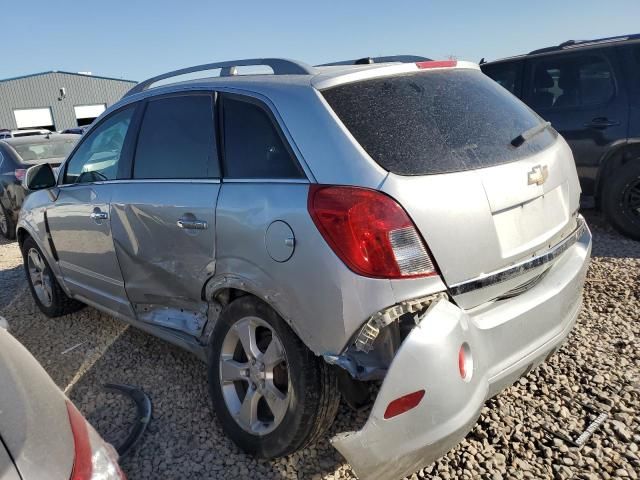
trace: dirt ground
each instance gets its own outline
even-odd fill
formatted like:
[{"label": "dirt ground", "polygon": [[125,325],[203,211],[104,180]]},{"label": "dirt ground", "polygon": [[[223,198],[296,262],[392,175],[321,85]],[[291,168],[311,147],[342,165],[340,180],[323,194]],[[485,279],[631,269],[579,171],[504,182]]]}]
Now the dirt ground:
[{"label": "dirt ground", "polygon": [[[566,344],[548,362],[487,403],[479,421],[467,438],[438,462],[414,474],[412,478],[603,478],[638,477],[640,458],[640,243],[626,239],[613,232],[596,214],[587,215],[594,234],[593,261],[588,274],[584,310]],[[37,309],[26,287],[20,254],[16,243],[0,241],[0,314],[10,322],[10,331],[32,352],[59,385],[107,440],[117,443],[126,436],[134,418],[135,408],[126,398],[104,391],[104,383],[124,383],[139,386],[152,397],[154,414],[147,433],[129,456],[120,460],[129,479],[290,478],[338,479],[355,478],[350,468],[328,443],[330,434],[348,430],[364,419],[343,404],[331,433],[316,444],[296,454],[276,461],[260,461],[242,453],[223,433],[208,398],[205,365],[190,354],[90,308],[62,318],[48,320]],[[607,413],[608,418],[581,450],[545,433],[543,425],[576,436],[592,418],[578,400]]]}]

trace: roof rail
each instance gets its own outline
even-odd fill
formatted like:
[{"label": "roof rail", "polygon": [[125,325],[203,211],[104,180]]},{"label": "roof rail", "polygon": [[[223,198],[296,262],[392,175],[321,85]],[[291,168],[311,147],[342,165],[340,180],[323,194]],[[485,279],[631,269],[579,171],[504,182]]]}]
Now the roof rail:
[{"label": "roof rail", "polygon": [[145,91],[153,84],[165,79],[196,72],[217,69],[221,69],[220,77],[237,75],[237,67],[244,66],[254,66],[265,65],[271,67],[275,75],[307,75],[317,73],[312,67],[304,63],[292,60],[276,58],[265,58],[263,59],[244,59],[206,64],[189,67],[165,73],[151,78],[139,83],[126,93],[123,98],[132,95]]}]

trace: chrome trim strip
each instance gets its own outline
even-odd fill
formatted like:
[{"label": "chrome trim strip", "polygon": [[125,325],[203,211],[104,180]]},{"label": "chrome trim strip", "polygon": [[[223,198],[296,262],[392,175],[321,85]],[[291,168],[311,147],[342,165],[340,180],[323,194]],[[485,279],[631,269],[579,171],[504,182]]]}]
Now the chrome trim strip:
[{"label": "chrome trim strip", "polygon": [[586,223],[582,216],[578,216],[576,229],[563,240],[544,253],[538,256],[494,272],[482,277],[449,286],[450,293],[455,296],[486,287],[512,279],[528,271],[544,265],[552,261],[558,257],[573,245],[580,239],[587,229]]},{"label": "chrome trim strip", "polygon": [[[110,284],[114,286],[124,288],[124,282],[118,280],[92,271],[80,266],[72,264],[61,259],[58,263],[62,271],[63,279],[65,275],[64,269],[71,271],[84,275],[90,278],[96,279],[105,283]],[[84,285],[66,277],[64,281],[74,283],[83,287],[84,288],[90,288]]]},{"label": "chrome trim strip", "polygon": [[171,183],[194,184],[219,184],[221,183],[220,179],[116,179],[112,180],[82,183],[64,184],[58,185],[59,188],[63,188],[92,185],[126,184],[133,183]]},{"label": "chrome trim strip", "polygon": [[311,182],[307,179],[289,179],[267,178],[263,178],[229,179],[225,178],[222,183],[274,183],[297,184],[308,184]]}]

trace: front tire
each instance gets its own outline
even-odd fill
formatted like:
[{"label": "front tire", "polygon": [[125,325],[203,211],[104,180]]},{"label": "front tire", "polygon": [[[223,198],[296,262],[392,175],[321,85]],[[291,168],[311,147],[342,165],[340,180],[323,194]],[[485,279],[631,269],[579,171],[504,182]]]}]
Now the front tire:
[{"label": "front tire", "polygon": [[41,311],[49,317],[57,317],[72,313],[84,307],[85,305],[67,296],[60,286],[44,256],[38,245],[31,237],[27,237],[22,246],[22,252],[25,271],[29,288],[36,304]]},{"label": "front tire", "polygon": [[279,315],[263,302],[253,296],[243,296],[226,307],[215,326],[209,352],[209,388],[216,414],[228,436],[245,452],[264,458],[273,458],[287,455],[304,447],[319,438],[333,422],[340,400],[336,376],[325,362],[317,357],[303,344]]},{"label": "front tire", "polygon": [[636,240],[640,240],[640,159],[631,161],[614,171],[612,175],[607,181],[603,189],[603,210],[607,218],[614,228],[624,235],[628,236]]}]

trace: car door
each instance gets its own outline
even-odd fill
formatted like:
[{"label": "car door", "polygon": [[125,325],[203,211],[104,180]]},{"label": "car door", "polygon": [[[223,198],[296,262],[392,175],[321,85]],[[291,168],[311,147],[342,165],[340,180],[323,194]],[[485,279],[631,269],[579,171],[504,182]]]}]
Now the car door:
[{"label": "car door", "polygon": [[206,322],[207,304],[202,298],[204,284],[215,272],[215,209],[220,186],[220,171],[217,154],[213,94],[198,92],[157,97],[146,101],[139,128],[130,180],[119,182],[111,197],[112,223],[115,246],[124,279],[126,292],[140,321],[173,329],[197,336]]},{"label": "car door", "polygon": [[67,161],[60,179],[57,197],[46,210],[47,219],[63,278],[72,293],[81,297],[88,303],[94,303],[115,313],[130,317],[132,312],[124,287],[124,283],[114,248],[110,219],[110,203],[114,182],[120,177],[120,170],[130,152],[127,142],[135,112],[135,106],[128,106],[109,115],[84,138]]},{"label": "car door", "polygon": [[595,180],[600,162],[611,145],[615,142],[626,138],[628,107],[626,94],[617,80],[619,71],[615,48],[591,49],[579,53],[550,55],[530,58],[527,62],[527,76],[528,80],[525,97],[525,101],[544,118],[552,123],[555,129],[560,132],[571,146],[576,163],[583,193],[589,195],[594,193]]}]

